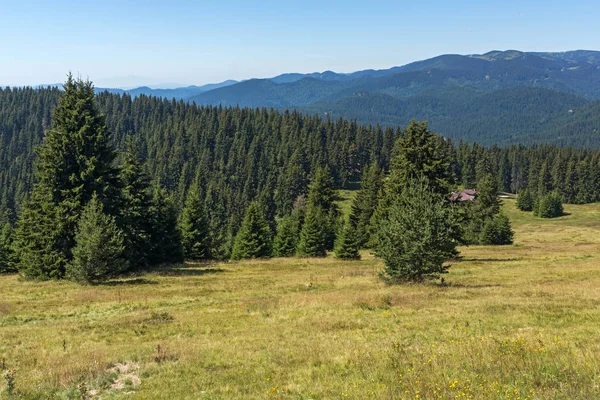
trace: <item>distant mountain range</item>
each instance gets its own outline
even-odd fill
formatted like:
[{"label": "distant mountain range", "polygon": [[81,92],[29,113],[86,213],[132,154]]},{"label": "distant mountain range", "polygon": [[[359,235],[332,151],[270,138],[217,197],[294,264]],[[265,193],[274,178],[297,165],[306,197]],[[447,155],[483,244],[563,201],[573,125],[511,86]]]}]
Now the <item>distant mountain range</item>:
[{"label": "distant mountain range", "polygon": [[[107,91],[111,93],[120,94],[126,93],[135,97],[141,95],[160,97],[179,100],[184,100],[202,93],[235,84],[240,82],[233,80],[228,80],[220,83],[210,84],[199,86],[192,85],[187,87],[169,88],[152,88],[147,86],[143,86],[131,89],[111,88],[96,87],[95,90],[97,93]],[[57,83],[55,84],[47,84],[34,86],[37,88],[48,87],[57,87],[62,88],[62,84]]]},{"label": "distant mountain range", "polygon": [[354,119],[361,123],[389,125],[406,125],[412,118],[428,120],[434,130],[451,138],[471,140],[486,144],[504,144],[518,142],[548,142],[564,145],[573,144],[583,146],[600,141],[600,52],[581,50],[556,53],[508,50],[469,55],[444,55],[398,67],[382,70],[367,70],[346,74],[329,71],[307,74],[289,73],[266,79],[253,79],[239,82],[228,81],[212,85],[194,86],[172,89],[152,89],[144,87],[129,90],[115,89],[96,89],[137,96],[142,94],[188,101],[198,104],[250,107],[294,108],[306,112],[334,118],[342,117]]}]

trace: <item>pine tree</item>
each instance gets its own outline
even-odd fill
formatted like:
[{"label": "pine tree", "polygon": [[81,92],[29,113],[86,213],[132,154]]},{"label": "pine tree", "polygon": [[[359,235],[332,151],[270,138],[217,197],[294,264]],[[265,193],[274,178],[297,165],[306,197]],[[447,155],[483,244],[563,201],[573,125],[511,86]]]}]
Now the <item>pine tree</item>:
[{"label": "pine tree", "polygon": [[516,204],[518,209],[522,211],[533,211],[534,201],[530,191],[526,188],[519,193],[518,196]]},{"label": "pine tree", "polygon": [[391,162],[389,181],[386,189],[389,196],[397,196],[411,179],[419,178],[422,176],[426,179],[431,190],[442,195],[447,194],[454,179],[451,173],[450,160],[444,149],[443,138],[431,132],[427,126],[427,122],[417,122],[413,120],[405,130],[394,146],[394,156]]},{"label": "pine tree", "polygon": [[303,215],[298,210],[288,215],[281,218],[277,227],[277,230],[273,245],[273,255],[276,257],[291,257],[295,255],[302,223]]},{"label": "pine tree", "polygon": [[579,177],[578,164],[576,159],[572,158],[567,165],[567,169],[565,179],[565,186],[564,190],[565,194],[565,203],[573,203],[576,201],[578,193],[578,187],[580,179]]},{"label": "pine tree", "polygon": [[336,243],[335,250],[335,254],[336,258],[340,259],[349,260],[356,260],[360,259],[359,245],[355,229],[352,224],[348,222],[344,226],[337,238]]},{"label": "pine tree", "polygon": [[65,265],[72,257],[71,250],[75,244],[74,237],[75,228],[81,212],[94,193],[105,206],[106,213],[116,215],[119,209],[119,191],[118,171],[114,166],[115,153],[110,143],[111,137],[106,127],[104,116],[99,114],[95,106],[94,87],[90,81],[75,80],[69,73],[60,101],[53,114],[52,127],[46,134],[43,143],[37,151],[36,174],[38,181],[31,195],[32,201],[27,202],[21,214],[16,241],[19,247],[19,268],[26,276],[61,278],[64,272]]},{"label": "pine tree", "polygon": [[474,204],[475,204],[476,212],[480,218],[485,220],[491,218],[499,213],[501,205],[501,202],[498,196],[498,185],[497,181],[492,174],[486,174],[478,181],[477,188],[477,197]]},{"label": "pine tree", "polygon": [[122,187],[120,217],[117,221],[124,231],[125,237],[126,252],[130,268],[137,269],[147,267],[150,263],[149,257],[152,250],[151,234],[153,222],[151,211],[152,203],[152,195],[150,189],[150,180],[146,173],[143,162],[139,160],[132,142],[128,142],[120,173],[120,178]]},{"label": "pine tree", "polygon": [[423,178],[408,180],[400,195],[392,202],[387,218],[379,225],[378,236],[377,255],[383,259],[384,263],[383,277],[390,283],[406,281],[422,281],[428,279],[434,279],[447,272],[449,266],[444,264],[446,260],[457,255],[455,235],[456,228],[453,224],[451,205],[434,189],[430,188],[428,178]]},{"label": "pine tree", "polygon": [[326,232],[323,228],[323,222],[326,217],[326,215],[323,210],[318,207],[309,204],[304,222],[300,233],[300,237],[297,249],[297,256],[302,257],[325,257],[327,252],[327,241]]},{"label": "pine tree", "polygon": [[335,190],[335,186],[333,178],[328,167],[317,169],[314,177],[309,186],[308,203],[325,211],[329,211],[331,209],[336,207],[335,201],[337,200],[337,195]]},{"label": "pine tree", "polygon": [[307,203],[310,208],[320,210],[320,214],[323,219],[320,221],[325,239],[325,245],[327,250],[332,250],[335,243],[335,239],[339,226],[340,213],[339,208],[335,202],[338,198],[337,194],[335,190],[334,182],[328,167],[317,169],[314,178],[310,183]]},{"label": "pine tree", "polygon": [[511,227],[510,220],[504,214],[498,214],[485,222],[481,235],[480,243],[484,245],[508,245],[513,243],[514,232]]},{"label": "pine tree", "polygon": [[65,266],[71,256],[71,248],[70,243],[65,243],[65,233],[67,222],[62,216],[62,208],[54,203],[50,192],[45,187],[39,186],[31,194],[29,199],[25,200],[17,225],[13,246],[17,260],[17,268],[21,274],[28,278],[43,279],[59,279],[64,276]]},{"label": "pine tree", "polygon": [[[371,232],[378,232],[380,223],[386,219],[391,206],[408,183],[415,179],[425,179],[429,188],[442,197],[448,194],[450,186],[454,181],[451,169],[451,162],[445,149],[444,139],[430,131],[427,126],[427,122],[417,122],[413,120],[403,132],[402,136],[396,141],[391,162],[389,175],[386,181],[376,209],[371,218],[370,227]],[[375,247],[377,240],[373,237],[369,247]]]},{"label": "pine tree", "polygon": [[544,196],[549,193],[553,190],[553,182],[549,165],[545,160],[542,164],[539,174],[540,174],[538,181],[537,196],[540,197]]},{"label": "pine tree", "polygon": [[376,163],[374,163],[365,169],[361,182],[361,187],[354,199],[351,207],[350,222],[355,229],[358,243],[361,248],[369,243],[372,232],[370,228],[371,224],[371,219],[377,207],[380,194],[383,187],[383,176],[382,171]]},{"label": "pine tree", "polygon": [[308,182],[308,169],[305,154],[302,148],[297,148],[292,154],[283,173],[280,176],[280,183],[277,190],[276,196],[278,207],[281,213],[289,213],[296,198],[301,195],[306,194]]},{"label": "pine tree", "polygon": [[266,258],[271,256],[272,252],[272,234],[268,224],[262,212],[259,202],[252,202],[246,210],[243,222],[241,227],[236,235],[232,251],[231,258],[235,260],[244,259]]},{"label": "pine tree", "polygon": [[115,218],[104,213],[102,203],[94,195],[83,210],[76,229],[75,238],[76,244],[72,251],[74,259],[67,265],[66,276],[81,283],[97,283],[116,275],[126,269],[127,260],[124,255],[124,235],[115,222]]},{"label": "pine tree", "polygon": [[[70,73],[63,87],[64,91],[57,107],[53,112],[52,129],[46,133],[44,142],[38,150],[37,175],[40,184],[49,187],[56,203],[65,201],[72,208],[74,214],[81,210],[95,193],[101,201],[109,206],[118,208],[118,170],[114,165],[116,154],[111,145],[111,135],[106,126],[105,117],[98,112],[95,102],[94,85],[89,81],[75,80]],[[116,214],[115,210],[110,208],[111,213]]]},{"label": "pine tree", "polygon": [[208,223],[205,210],[198,195],[198,190],[196,186],[192,186],[188,192],[181,218],[180,227],[185,258],[198,260],[208,258],[210,245],[209,240]]},{"label": "pine tree", "polygon": [[158,184],[154,184],[152,204],[150,211],[152,218],[151,242],[152,244],[149,260],[152,265],[167,263],[178,263],[184,261],[183,247],[181,241],[181,235],[178,229],[177,222],[177,211],[175,210],[172,198],[165,189]]},{"label": "pine tree", "polygon": [[0,273],[11,273],[16,272],[15,263],[15,257],[12,245],[13,243],[13,230],[11,225],[9,221],[4,221],[0,217]]},{"label": "pine tree", "polygon": [[467,204],[466,217],[468,222],[467,229],[463,229],[463,241],[467,244],[480,244],[481,233],[488,220],[493,219],[500,211],[501,202],[498,197],[498,181],[493,175],[488,173],[482,176],[478,182],[477,187],[477,198],[473,201]]},{"label": "pine tree", "polygon": [[555,218],[563,215],[564,213],[561,196],[555,191],[547,194],[539,199],[536,209],[534,211],[534,215],[543,218]]}]

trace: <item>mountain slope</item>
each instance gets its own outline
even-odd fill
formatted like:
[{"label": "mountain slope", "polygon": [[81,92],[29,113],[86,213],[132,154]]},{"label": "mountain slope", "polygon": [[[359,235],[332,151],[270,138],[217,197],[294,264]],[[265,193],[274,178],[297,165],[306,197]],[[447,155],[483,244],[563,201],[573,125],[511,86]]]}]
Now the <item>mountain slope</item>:
[{"label": "mountain slope", "polygon": [[233,80],[229,80],[215,84],[209,84],[201,86],[194,86],[196,85],[171,89],[155,89],[145,86],[127,90],[122,89],[102,88],[96,88],[96,93],[100,93],[106,91],[116,94],[122,94],[126,93],[134,97],[142,95],[160,97],[170,99],[185,100],[195,95],[209,91],[229,86],[239,82]]},{"label": "mountain slope", "polygon": [[[328,103],[322,103],[300,108],[306,112],[327,115],[335,119],[353,117],[361,123],[405,126],[411,119],[428,120],[431,127],[436,131],[455,140],[477,141],[487,145],[496,144],[557,142],[553,139],[560,127],[571,126],[568,133],[565,127],[560,144],[577,144],[584,134],[600,120],[600,113],[595,115],[587,100],[576,96],[542,88],[518,87],[489,92],[466,87],[449,87],[401,99],[382,93],[357,92],[350,96]],[[600,141],[599,137],[594,140],[596,147]]]}]

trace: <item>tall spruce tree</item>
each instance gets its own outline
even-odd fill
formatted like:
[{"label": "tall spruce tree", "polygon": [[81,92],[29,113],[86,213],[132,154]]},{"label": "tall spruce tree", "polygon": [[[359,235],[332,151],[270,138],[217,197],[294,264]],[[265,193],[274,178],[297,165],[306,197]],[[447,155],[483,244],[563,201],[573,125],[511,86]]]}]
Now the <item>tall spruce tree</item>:
[{"label": "tall spruce tree", "polygon": [[323,222],[327,217],[327,216],[322,209],[309,203],[299,239],[297,250],[297,255],[300,257],[325,257],[327,253],[327,231],[323,227]]},{"label": "tall spruce tree", "polygon": [[498,195],[498,181],[490,172],[481,176],[477,184],[477,198],[472,202],[467,205],[467,218],[468,220],[467,229],[463,230],[463,240],[468,244],[477,244],[481,243],[481,234],[487,222],[499,214],[501,205]]},{"label": "tall spruce tree", "polygon": [[124,232],[127,258],[131,269],[139,269],[148,266],[151,262],[149,258],[152,248],[152,238],[153,220],[151,211],[152,199],[150,180],[146,173],[144,164],[138,157],[133,142],[129,141],[127,145],[127,149],[123,156],[120,174],[122,189],[121,195],[122,199],[118,222]]},{"label": "tall spruce tree", "polygon": [[276,257],[291,257],[295,255],[303,217],[299,211],[296,211],[281,218],[278,224],[275,238],[273,244],[273,255]]},{"label": "tall spruce tree", "polygon": [[[402,136],[395,143],[388,177],[384,184],[383,193],[380,197],[377,207],[371,218],[370,227],[370,232],[378,232],[380,223],[386,219],[392,203],[396,200],[406,185],[415,179],[425,179],[430,190],[443,197],[449,193],[451,184],[455,181],[452,174],[451,163],[444,139],[430,131],[427,126],[427,122],[418,122],[413,120],[403,132]],[[377,240],[372,234],[370,247],[376,247]]]},{"label": "tall spruce tree", "polygon": [[96,110],[93,84],[88,81],[76,80],[69,74],[59,103],[53,113],[52,129],[47,132],[42,145],[37,149],[36,176],[38,181],[31,195],[32,200],[26,203],[20,218],[16,241],[20,248],[18,268],[30,276],[59,278],[63,276],[65,264],[72,259],[71,250],[75,244],[74,237],[75,228],[81,212],[94,193],[105,206],[106,212],[115,216],[119,209],[119,191],[118,171],[114,165],[115,153],[111,145],[111,137],[106,127],[105,118]]},{"label": "tall spruce tree", "polygon": [[393,156],[390,167],[389,181],[386,189],[391,196],[397,195],[410,180],[422,177],[426,179],[431,190],[442,195],[447,194],[454,179],[451,170],[451,161],[445,149],[444,139],[429,130],[426,122],[418,122],[413,120],[405,130],[394,146]]},{"label": "tall spruce tree", "polygon": [[537,196],[540,197],[544,196],[549,193],[553,190],[553,178],[552,180],[550,165],[549,167],[548,162],[544,161],[539,172],[538,186],[537,191]]},{"label": "tall spruce tree", "polygon": [[320,210],[319,214],[321,218],[321,227],[325,240],[325,246],[327,250],[332,250],[335,243],[335,238],[339,227],[340,213],[339,208],[336,202],[338,196],[335,189],[334,181],[331,175],[329,167],[317,169],[314,177],[309,186],[308,198],[307,203],[309,208]]},{"label": "tall spruce tree", "polygon": [[13,230],[11,225],[8,220],[4,220],[0,217],[0,273],[9,273],[16,272],[15,263],[15,257],[13,249]]},{"label": "tall spruce tree", "polygon": [[69,226],[68,221],[63,216],[63,208],[53,202],[51,194],[47,187],[37,186],[32,192],[29,198],[25,200],[17,224],[13,246],[17,261],[17,268],[21,274],[29,278],[42,279],[59,279],[64,276],[65,266],[71,257],[71,241],[66,242],[69,238],[65,233]]},{"label": "tall spruce tree", "polygon": [[242,226],[236,234],[231,256],[233,260],[244,259],[265,258],[272,256],[272,233],[266,220],[263,214],[261,206],[258,202],[252,202],[246,210]]},{"label": "tall spruce tree", "polygon": [[379,198],[383,187],[383,172],[375,162],[364,170],[361,182],[361,187],[354,199],[351,206],[350,223],[355,228],[357,240],[359,247],[365,246],[369,243],[372,232],[370,228],[371,224],[371,219],[377,207]]},{"label": "tall spruce tree", "polygon": [[185,258],[197,260],[210,257],[209,248],[210,250],[210,238],[208,228],[208,222],[205,209],[200,199],[197,186],[192,186],[188,192],[183,210],[181,215],[180,228]]},{"label": "tall spruce tree", "polygon": [[477,198],[474,203],[476,211],[480,218],[487,219],[492,217],[498,214],[500,210],[501,204],[500,198],[498,196],[498,183],[493,174],[486,174],[480,178],[477,184]]},{"label": "tall spruce tree", "polygon": [[340,232],[336,240],[335,253],[336,258],[340,259],[349,260],[357,260],[361,258],[359,250],[360,250],[355,228],[351,223],[346,222]]},{"label": "tall spruce tree", "polygon": [[152,246],[149,259],[152,265],[167,263],[178,263],[184,261],[183,247],[181,241],[181,236],[177,222],[177,214],[172,197],[169,194],[160,184],[156,183],[154,186],[152,204],[150,211],[152,218],[151,240]]},{"label": "tall spruce tree", "polygon": [[290,157],[284,170],[279,178],[280,182],[276,192],[276,200],[280,213],[285,214],[291,212],[293,203],[297,197],[306,193],[308,182],[308,166],[303,148],[297,148]]},{"label": "tall spruce tree", "polygon": [[82,283],[98,283],[118,274],[127,268],[127,260],[124,254],[125,249],[123,232],[118,228],[114,217],[104,213],[102,204],[94,195],[83,210],[76,229],[75,240],[76,244],[72,251],[73,255],[73,260],[67,264],[66,275],[70,278]]}]

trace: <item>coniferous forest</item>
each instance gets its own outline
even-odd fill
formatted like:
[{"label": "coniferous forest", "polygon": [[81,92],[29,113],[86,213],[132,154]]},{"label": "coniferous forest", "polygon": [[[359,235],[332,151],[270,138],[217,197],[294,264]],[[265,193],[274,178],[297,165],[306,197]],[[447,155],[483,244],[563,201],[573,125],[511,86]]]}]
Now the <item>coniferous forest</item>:
[{"label": "coniferous forest", "polygon": [[[426,123],[412,122],[408,127],[395,129],[361,125],[344,119],[334,121],[287,111],[200,106],[179,101],[104,92],[95,96],[93,84],[69,77],[63,89],[0,89],[0,168],[2,223],[0,267],[34,278],[69,278],[90,283],[127,271],[143,269],[155,264],[193,259],[260,258],[274,256],[323,256],[332,249],[340,259],[357,259],[359,248],[370,248],[385,261],[388,280],[436,278],[446,271],[442,261],[457,254],[456,245],[469,243],[506,244],[513,242],[510,223],[501,213],[497,192],[523,193],[520,208],[545,218],[561,214],[563,203],[588,203],[600,200],[600,152],[548,146],[489,148],[463,142],[456,144],[431,132]],[[337,205],[337,189],[359,187],[348,222],[343,219]],[[470,204],[453,204],[447,200],[451,190],[477,187],[478,199]],[[414,276],[402,269],[427,253],[432,259]],[[400,232],[410,232],[414,237],[404,237]]]}]

